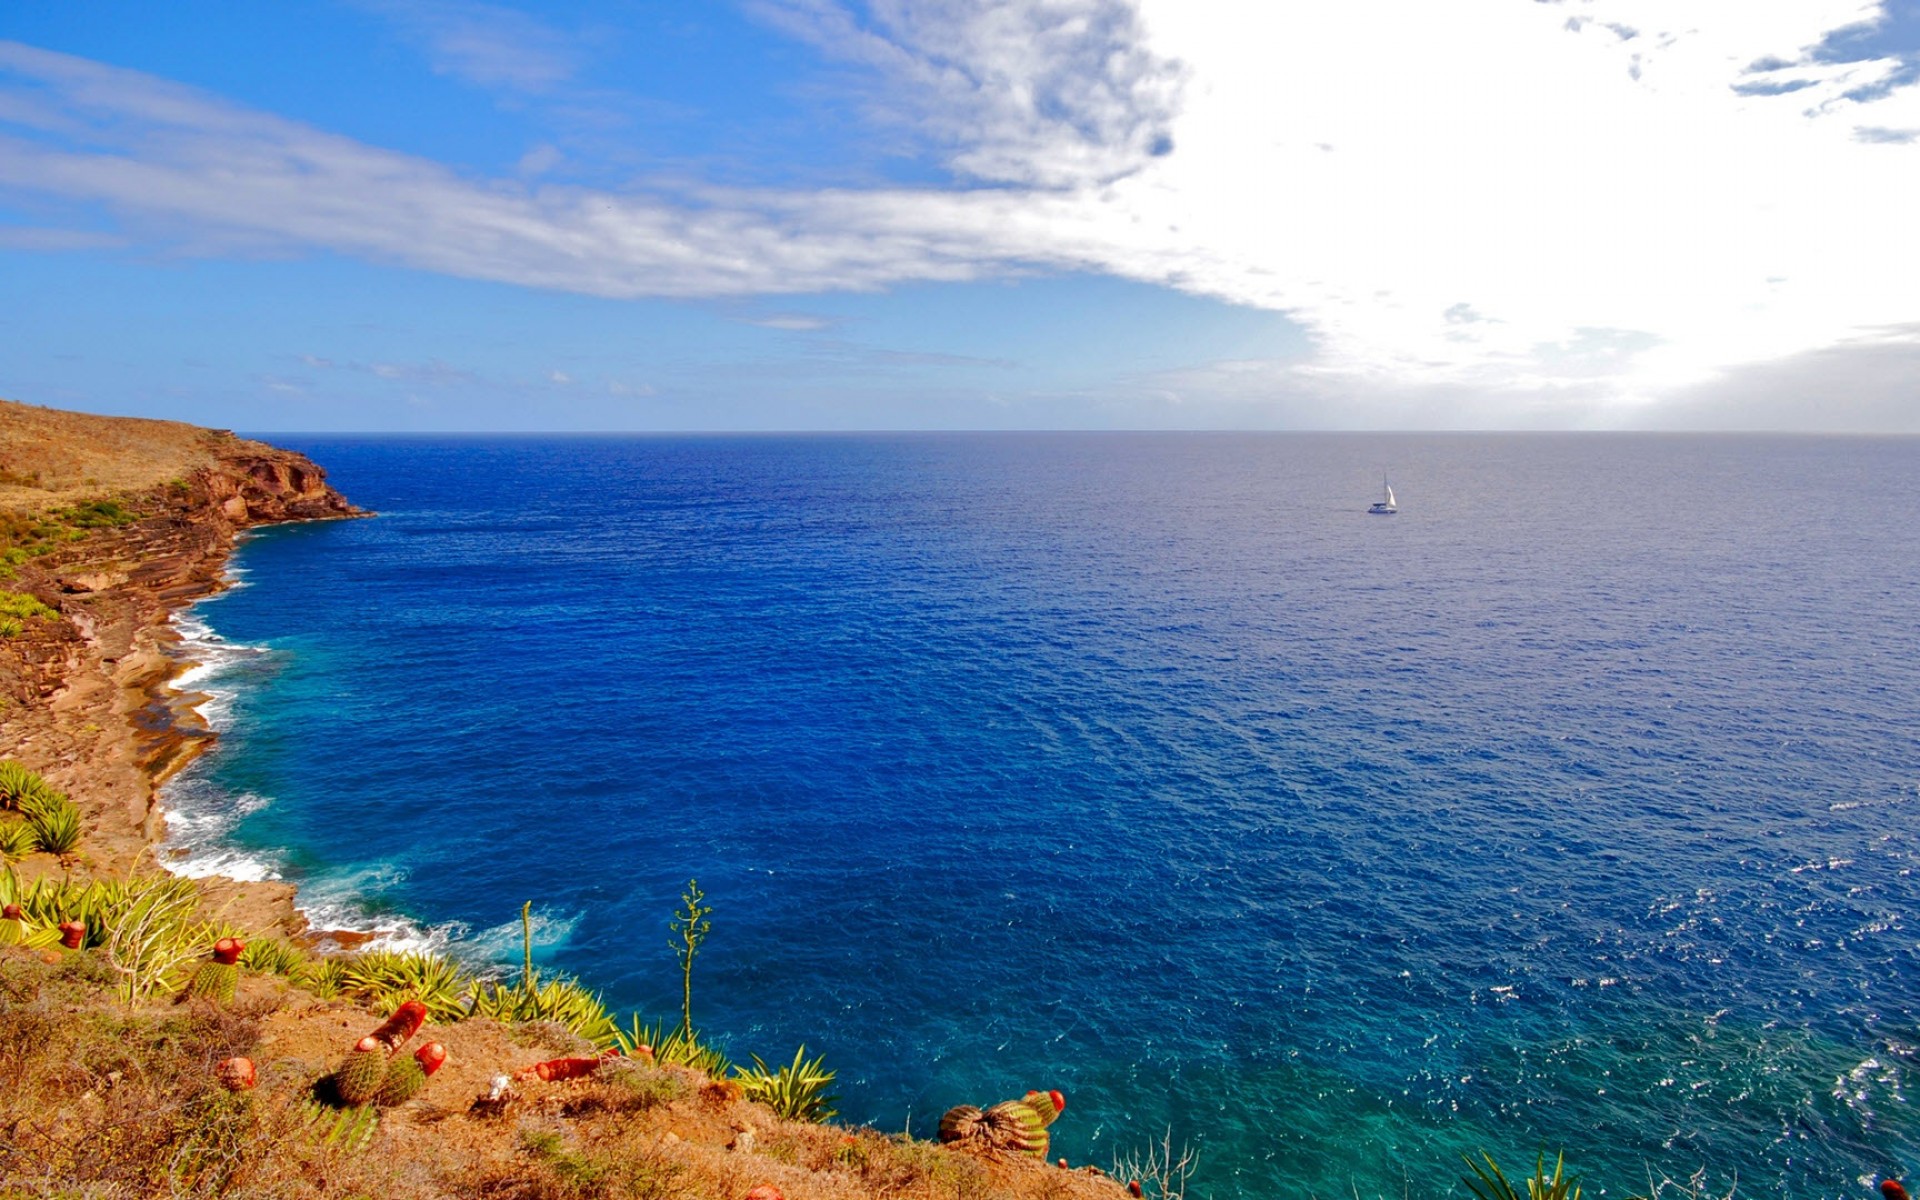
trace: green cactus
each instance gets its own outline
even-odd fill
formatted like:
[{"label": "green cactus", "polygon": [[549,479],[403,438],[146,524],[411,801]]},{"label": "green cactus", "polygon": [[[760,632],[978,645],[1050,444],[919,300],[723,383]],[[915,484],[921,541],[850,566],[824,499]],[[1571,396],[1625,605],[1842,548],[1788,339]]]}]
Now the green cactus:
[{"label": "green cactus", "polygon": [[235,998],[240,969],[236,965],[214,961],[209,961],[201,964],[192,977],[187,990],[187,997],[207,1000],[224,1007],[232,1004]]},{"label": "green cactus", "polygon": [[319,1147],[335,1148],[350,1153],[361,1151],[370,1143],[377,1128],[379,1118],[377,1110],[369,1107],[341,1110],[328,1107],[309,1099],[301,1107],[301,1115],[311,1143]]},{"label": "green cactus", "polygon": [[1041,1113],[1026,1102],[1017,1100],[998,1103],[985,1110],[969,1105],[958,1106],[943,1115],[939,1127],[939,1138],[944,1143],[958,1143],[993,1152],[1029,1154],[1044,1158],[1051,1142]]},{"label": "green cactus", "polygon": [[1006,1122],[1008,1131],[1004,1148],[1018,1152],[1031,1154],[1044,1159],[1048,1151],[1050,1140],[1045,1121],[1034,1107],[1023,1101],[1005,1101],[986,1110],[986,1118],[991,1122],[998,1118]]},{"label": "green cactus", "polygon": [[383,1083],[374,1099],[375,1106],[384,1107],[393,1107],[412,1099],[425,1085],[428,1076],[412,1055],[396,1055],[387,1067]]},{"label": "green cactus", "polygon": [[1021,1100],[1038,1114],[1043,1126],[1049,1126],[1058,1118],[1064,1107],[1064,1097],[1057,1091],[1046,1092],[1030,1091]]},{"label": "green cactus", "polygon": [[366,1038],[348,1056],[332,1077],[335,1092],[344,1105],[358,1107],[372,1101],[381,1090],[388,1075],[388,1056],[385,1046],[376,1039]]},{"label": "green cactus", "polygon": [[[15,915],[0,917],[0,947],[16,946],[25,943],[30,931],[23,918]],[[11,906],[7,907],[17,913],[17,906]]]}]

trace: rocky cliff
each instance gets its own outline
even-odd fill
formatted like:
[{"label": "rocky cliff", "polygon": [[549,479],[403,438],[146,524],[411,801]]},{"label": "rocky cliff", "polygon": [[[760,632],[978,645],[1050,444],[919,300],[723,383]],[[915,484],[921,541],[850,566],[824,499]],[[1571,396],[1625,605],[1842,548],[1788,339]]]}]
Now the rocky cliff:
[{"label": "rocky cliff", "polygon": [[[152,804],[157,785],[210,743],[211,735],[186,697],[168,686],[184,667],[169,617],[189,602],[218,590],[237,535],[251,526],[366,515],[327,484],[324,471],[302,455],[219,431],[172,423],[97,417],[0,403],[0,592],[36,600],[46,612],[16,621],[10,636],[0,636],[0,756],[18,759],[70,794],[89,820],[83,868],[119,873],[136,864],[161,834]],[[270,889],[263,900],[284,907],[283,899]]]}]

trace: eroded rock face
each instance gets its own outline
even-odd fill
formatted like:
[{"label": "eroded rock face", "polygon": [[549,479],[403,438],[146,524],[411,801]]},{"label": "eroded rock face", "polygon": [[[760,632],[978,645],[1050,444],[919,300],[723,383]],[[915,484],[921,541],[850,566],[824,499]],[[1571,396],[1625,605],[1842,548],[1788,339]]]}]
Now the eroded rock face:
[{"label": "eroded rock face", "polygon": [[236,443],[236,450],[222,454],[220,465],[197,472],[189,484],[191,490],[205,495],[208,506],[217,508],[221,516],[239,527],[290,520],[321,519],[361,515],[360,511],[326,483],[324,472],[304,456],[252,443]]},{"label": "eroded rock face", "polygon": [[32,595],[58,615],[32,617],[0,642],[0,745],[74,797],[87,819],[89,851],[105,864],[136,857],[157,834],[151,803],[155,786],[211,742],[211,730],[168,684],[183,666],[171,653],[179,640],[167,620],[178,608],[224,587],[224,566],[239,532],[262,523],[368,516],[327,485],[324,471],[300,454],[210,431],[198,431],[212,461],[143,491],[118,493],[115,498],[139,517],[125,526],[89,529],[84,538],[20,563],[1,588]]}]

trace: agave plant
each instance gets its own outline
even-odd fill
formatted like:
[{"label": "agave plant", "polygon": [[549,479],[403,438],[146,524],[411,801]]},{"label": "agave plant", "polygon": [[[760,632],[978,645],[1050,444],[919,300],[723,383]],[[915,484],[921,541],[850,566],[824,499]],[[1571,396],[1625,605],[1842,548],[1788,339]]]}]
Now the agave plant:
[{"label": "agave plant", "polygon": [[380,950],[365,951],[346,960],[340,990],[366,1002],[375,1012],[386,1016],[407,999],[417,999],[426,1005],[431,1019],[444,1022],[458,1020],[469,1014],[466,998],[471,983],[455,962],[427,953]]},{"label": "agave plant", "polygon": [[10,863],[21,860],[39,848],[37,834],[28,822],[21,820],[0,821],[0,862]]},{"label": "agave plant", "polygon": [[27,824],[34,836],[38,848],[45,852],[63,856],[71,854],[78,846],[82,838],[83,824],[79,810],[63,795],[54,792],[54,800],[36,804],[27,810]]},{"label": "agave plant", "polygon": [[122,999],[131,1004],[171,986],[174,976],[184,965],[199,957],[207,943],[207,926],[193,919],[200,900],[196,884],[183,877],[156,874],[131,878],[111,913],[102,912],[107,961],[122,977],[120,988]]},{"label": "agave plant", "polygon": [[625,1055],[634,1055],[642,1045],[649,1048],[658,1064],[684,1066],[701,1072],[713,1078],[719,1078],[732,1071],[732,1064],[720,1050],[702,1041],[697,1031],[686,1033],[678,1025],[670,1027],[662,1023],[646,1024],[638,1013],[630,1014],[629,1026],[614,1029],[613,1039]]},{"label": "agave plant", "polygon": [[21,806],[20,799],[27,792],[44,787],[44,782],[39,775],[13,759],[0,761],[0,808],[19,810]]},{"label": "agave plant", "polygon": [[474,982],[469,999],[472,1015],[507,1022],[554,1021],[601,1047],[615,1045],[618,1029],[599,996],[570,978],[560,976],[538,981],[530,988],[523,980],[512,984],[489,980]]},{"label": "agave plant", "polygon": [[777,1070],[770,1069],[757,1055],[751,1055],[754,1068],[734,1067],[734,1073],[749,1099],[766,1104],[781,1116],[789,1119],[822,1122],[838,1115],[832,1104],[838,1097],[826,1092],[838,1073],[824,1069],[824,1055],[807,1061],[804,1044],[797,1049],[792,1063]]},{"label": "agave plant", "polygon": [[[1491,1155],[1483,1151],[1480,1156],[1485,1165],[1463,1156],[1464,1161],[1474,1173],[1472,1177],[1463,1177],[1462,1182],[1477,1200],[1522,1200],[1522,1194],[1506,1176]],[[1525,1200],[1580,1200],[1581,1192],[1577,1177],[1564,1176],[1564,1154],[1557,1156],[1555,1168],[1550,1176],[1545,1172],[1543,1151],[1537,1158],[1535,1171],[1525,1179]]]},{"label": "agave plant", "polygon": [[305,961],[293,971],[291,977],[296,984],[323,1000],[331,999],[338,995],[344,986],[346,973],[346,964],[339,958],[323,957]]},{"label": "agave plant", "polygon": [[277,939],[262,938],[247,943],[238,963],[247,970],[260,974],[292,977],[305,961],[300,952],[287,942]]}]

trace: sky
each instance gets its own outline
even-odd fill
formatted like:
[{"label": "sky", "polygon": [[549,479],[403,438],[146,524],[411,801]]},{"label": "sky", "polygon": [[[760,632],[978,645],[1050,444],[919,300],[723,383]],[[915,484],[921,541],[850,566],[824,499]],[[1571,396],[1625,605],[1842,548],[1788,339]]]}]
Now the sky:
[{"label": "sky", "polygon": [[419,0],[39,4],[0,1],[0,397],[265,432],[967,429],[1599,429],[1920,433],[1920,0],[1354,0],[1300,4],[1249,0],[555,0],[540,5]]}]

